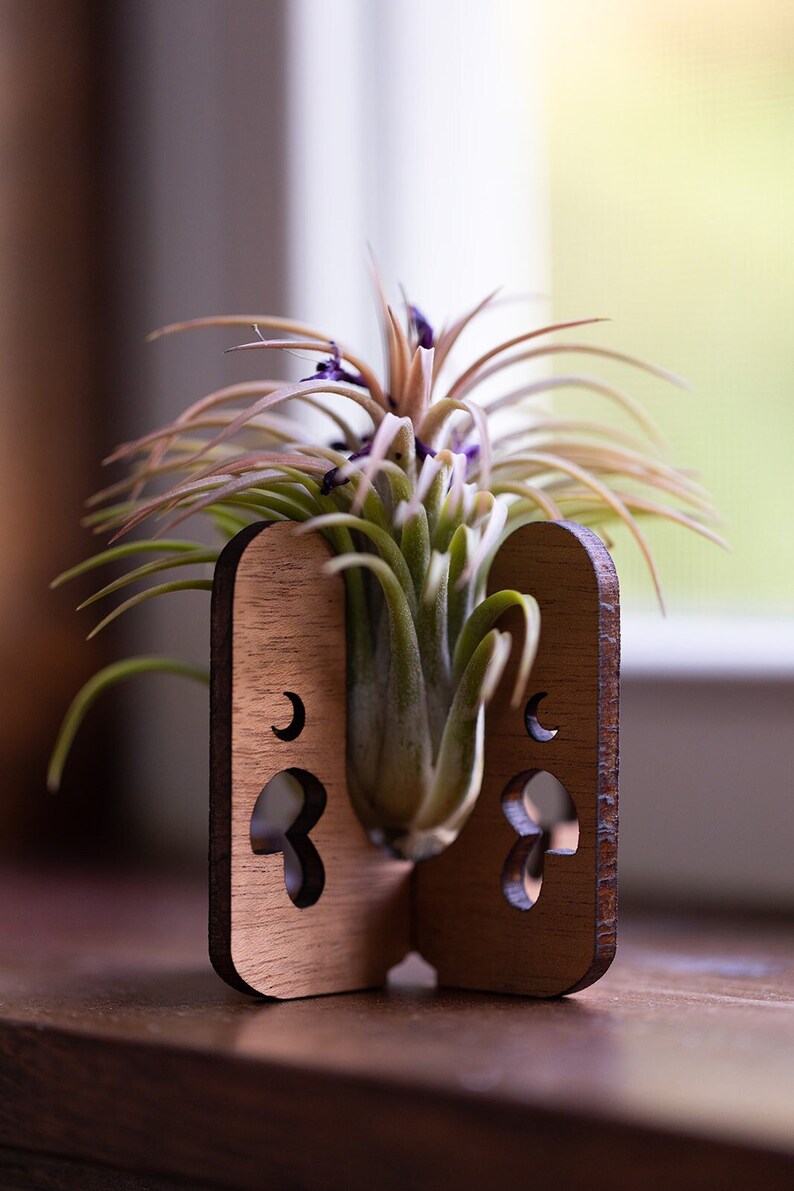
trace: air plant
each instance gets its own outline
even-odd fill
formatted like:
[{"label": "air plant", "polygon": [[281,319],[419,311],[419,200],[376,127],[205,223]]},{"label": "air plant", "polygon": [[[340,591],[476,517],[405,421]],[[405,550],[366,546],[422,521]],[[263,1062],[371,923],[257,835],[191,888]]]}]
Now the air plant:
[{"label": "air plant", "polygon": [[[268,379],[227,386],[194,403],[171,423],[119,448],[109,458],[127,464],[127,476],[93,498],[87,522],[97,533],[116,532],[110,547],[57,578],[56,584],[98,567],[144,554],[154,556],[98,590],[85,604],[92,604],[140,580],[158,580],[117,605],[88,635],[93,635],[139,602],[175,591],[208,589],[208,578],[182,578],[183,568],[213,564],[221,550],[170,534],[188,518],[207,518],[222,542],[256,519],[291,520],[299,533],[320,532],[333,548],[326,570],[345,575],[347,612],[348,788],[355,810],[371,838],[397,855],[417,859],[432,855],[455,838],[479,794],[483,769],[484,716],[513,648],[521,649],[512,702],[524,699],[539,636],[539,612],[532,593],[509,589],[487,594],[489,567],[501,545],[516,528],[536,519],[573,519],[605,535],[611,522],[622,522],[634,537],[660,590],[654,562],[639,520],[648,516],[667,518],[716,541],[709,500],[697,482],[663,458],[654,426],[631,395],[579,371],[507,386],[507,377],[516,365],[552,357],[590,356],[615,361],[680,385],[673,374],[633,357],[560,334],[601,320],[585,319],[538,327],[498,344],[452,376],[449,356],[469,327],[494,301],[494,293],[437,333],[418,308],[408,303],[401,319],[377,286],[386,360],[385,380],[331,336],[289,319],[252,316],[205,318],[165,327],[154,336],[205,327],[253,328],[254,338],[229,350],[299,353],[315,361],[311,373],[294,384]],[[143,656],[101,670],[77,696],[64,722],[51,765],[50,786],[57,787],[70,742],[90,702],[107,686],[140,671],[169,670],[206,679],[204,672],[169,658]],[[641,439],[599,421],[564,416],[550,409],[548,393],[580,388],[620,406],[639,427]],[[333,428],[328,442],[314,441],[300,417],[301,407],[324,412]],[[165,518],[165,536],[114,542],[153,517]],[[505,612],[518,609],[524,628],[519,646],[499,624]]]}]

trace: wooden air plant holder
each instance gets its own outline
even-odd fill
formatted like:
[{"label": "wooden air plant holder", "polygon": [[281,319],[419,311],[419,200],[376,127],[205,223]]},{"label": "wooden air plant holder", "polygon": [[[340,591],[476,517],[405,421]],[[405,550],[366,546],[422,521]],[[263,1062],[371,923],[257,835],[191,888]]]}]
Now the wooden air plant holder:
[{"label": "wooden air plant holder", "polygon": [[[252,525],[228,544],[217,565],[213,596],[210,857],[210,953],[215,969],[233,987],[270,998],[292,998],[379,986],[410,950],[417,950],[437,970],[439,985],[548,998],[572,992],[595,982],[609,966],[615,952],[618,734],[619,630],[618,584],[610,555],[595,534],[570,522],[534,522],[512,535],[497,556],[491,572],[491,589],[512,588],[535,595],[541,610],[540,642],[527,706],[509,707],[517,648],[487,714],[484,780],[478,802],[456,841],[439,855],[416,865],[390,857],[367,838],[346,795],[346,703],[344,583],[321,572],[330,549],[319,535],[296,536],[290,522]],[[301,889],[286,890],[283,853],[255,853],[251,835],[252,813],[268,781],[283,770],[299,778],[306,803],[284,835],[303,869]],[[531,811],[531,779],[547,770],[567,789],[579,831],[576,850],[555,849],[549,824]],[[526,866],[532,851],[542,864],[542,890],[534,903],[527,893]]]}]

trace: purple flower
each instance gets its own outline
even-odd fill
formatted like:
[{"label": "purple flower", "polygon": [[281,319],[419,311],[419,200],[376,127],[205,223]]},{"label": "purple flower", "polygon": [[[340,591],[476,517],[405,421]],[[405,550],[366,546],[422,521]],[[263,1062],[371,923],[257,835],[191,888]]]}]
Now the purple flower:
[{"label": "purple flower", "polygon": [[415,445],[417,458],[422,461],[428,456],[433,457],[436,455],[436,451],[422,442],[418,437],[415,437]]},{"label": "purple flower", "polygon": [[[350,478],[343,475],[340,468],[334,467],[324,474],[321,484],[321,495],[328,496],[333,489],[350,483]],[[421,462],[428,456],[435,456],[436,451],[415,437],[416,455]],[[369,456],[371,449],[371,440],[364,440],[364,444],[361,449],[349,455],[349,462]],[[344,444],[332,444],[340,448],[344,450]]]},{"label": "purple flower", "polygon": [[451,445],[451,450],[455,453],[463,454],[466,458],[467,462],[467,468],[466,473],[468,478],[474,464],[479,461],[480,451],[480,447],[478,443],[471,443],[468,445],[464,445],[466,433],[455,432]]},{"label": "purple flower", "polygon": [[[328,496],[332,490],[338,487],[346,485],[350,482],[350,477],[344,476],[341,472],[340,468],[334,467],[324,474],[321,486],[321,495]],[[358,451],[353,453],[349,456],[349,460],[355,460],[367,456],[370,452],[371,446],[371,442],[366,442],[364,446]],[[342,449],[345,449],[344,444],[342,444]]]},{"label": "purple flower", "polygon": [[328,496],[333,489],[348,484],[350,481],[349,477],[342,475],[340,468],[334,467],[327,472],[323,477],[320,491],[322,496]]},{"label": "purple flower", "polygon": [[432,327],[418,307],[414,305],[410,305],[410,316],[412,325],[417,337],[419,346],[426,349],[431,349],[434,345],[434,332]]},{"label": "purple flower", "polygon": [[340,382],[366,387],[366,382],[361,374],[350,372],[342,367],[340,351],[336,343],[331,340],[332,354],[329,359],[318,363],[315,373],[310,376],[301,379],[301,383],[307,381],[322,380]]}]

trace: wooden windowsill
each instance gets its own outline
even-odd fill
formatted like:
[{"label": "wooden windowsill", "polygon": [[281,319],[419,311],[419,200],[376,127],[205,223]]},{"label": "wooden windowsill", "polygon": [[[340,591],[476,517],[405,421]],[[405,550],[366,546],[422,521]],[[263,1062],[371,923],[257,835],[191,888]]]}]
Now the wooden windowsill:
[{"label": "wooden windowsill", "polygon": [[17,869],[0,875],[0,1188],[129,1188],[352,1189],[565,1187],[636,1191],[642,1188],[790,1188],[794,1183],[794,944],[789,924],[649,917],[622,922],[618,959],[601,983],[564,1001],[548,1002],[402,986],[380,991],[283,1003],[261,1003],[225,988],[206,959],[204,891],[194,883],[150,877],[34,873]]}]

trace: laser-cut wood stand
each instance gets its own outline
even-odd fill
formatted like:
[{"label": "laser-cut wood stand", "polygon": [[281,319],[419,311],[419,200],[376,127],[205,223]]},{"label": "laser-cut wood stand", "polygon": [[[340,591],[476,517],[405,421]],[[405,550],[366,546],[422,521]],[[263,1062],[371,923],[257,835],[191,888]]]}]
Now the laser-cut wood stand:
[{"label": "laser-cut wood stand", "polygon": [[[329,548],[319,536],[296,537],[291,523],[252,526],[232,540],[217,564],[213,596],[210,857],[210,955],[218,974],[239,990],[285,999],[378,986],[410,949],[418,949],[446,986],[547,997],[573,992],[599,979],[614,957],[616,917],[619,619],[617,578],[609,554],[595,534],[574,524],[543,522],[527,525],[508,540],[492,567],[491,588],[513,587],[535,595],[541,610],[541,633],[527,713],[509,706],[517,649],[486,717],[485,780],[476,807],[457,840],[443,854],[415,866],[389,857],[368,840],[347,798],[345,772],[346,692],[343,581],[321,573]],[[252,808],[273,775],[292,768],[314,776],[326,793],[326,802],[293,826],[296,838],[307,835],[322,863],[324,885],[314,904],[298,909],[286,891],[283,856],[254,854],[250,836]],[[525,810],[522,793],[525,783],[538,771],[549,771],[567,788],[578,818],[579,838],[575,852],[545,851],[541,894],[532,906],[522,892],[526,858],[541,832]],[[520,619],[502,624],[521,634]]]}]

